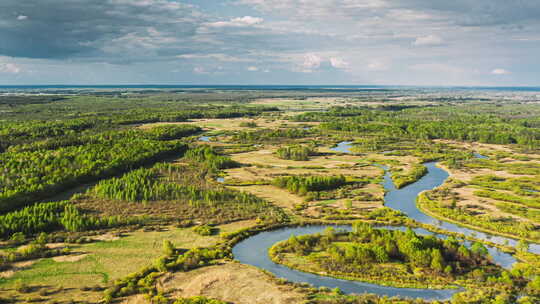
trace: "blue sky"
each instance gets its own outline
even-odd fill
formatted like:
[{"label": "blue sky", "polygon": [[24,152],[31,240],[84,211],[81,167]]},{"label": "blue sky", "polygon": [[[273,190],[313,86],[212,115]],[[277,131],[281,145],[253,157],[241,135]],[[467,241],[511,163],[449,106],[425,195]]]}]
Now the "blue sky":
[{"label": "blue sky", "polygon": [[540,82],[540,1],[534,0],[313,0],[184,0],[1,0],[0,5],[0,84],[139,84],[143,83],[166,84],[341,84],[452,85],[539,86]]}]

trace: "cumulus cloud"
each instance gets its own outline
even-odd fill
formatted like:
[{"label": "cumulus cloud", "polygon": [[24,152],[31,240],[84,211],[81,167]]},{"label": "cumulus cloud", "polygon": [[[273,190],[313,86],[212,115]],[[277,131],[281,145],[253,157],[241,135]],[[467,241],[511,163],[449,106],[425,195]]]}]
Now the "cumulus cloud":
[{"label": "cumulus cloud", "polygon": [[[457,83],[474,70],[483,71],[475,74],[492,83],[506,81],[505,77],[490,77],[490,73],[502,76],[514,71],[513,79],[536,73],[514,73],[526,64],[530,70],[538,67],[534,50],[539,50],[540,2],[536,0],[521,0],[517,3],[506,0],[465,0],[443,1],[408,0],[246,0],[218,1],[144,0],[55,0],[39,1],[1,0],[0,5],[0,58],[10,58],[2,66],[4,78],[13,78],[6,71],[18,71],[18,77],[30,77],[30,71],[39,71],[41,80],[54,73],[61,75],[80,75],[83,81],[90,70],[97,75],[104,72],[97,64],[113,64],[119,75],[142,75],[157,82],[190,81],[192,75],[197,80],[223,77],[223,82],[231,82],[231,75],[239,77],[238,82],[262,81],[267,69],[273,72],[266,80],[275,81],[270,76],[280,75],[280,82],[314,80],[326,83],[345,81],[383,81],[387,83],[435,79],[443,84],[449,79]],[[178,72],[168,80],[164,69]],[[504,72],[493,70],[502,61],[505,66]],[[248,73],[250,67],[256,67],[260,73]],[[467,67],[467,71],[461,71],[456,67]],[[7,67],[8,62],[20,65]],[[33,65],[45,64],[40,69]],[[242,15],[229,15],[240,11]]]},{"label": "cumulus cloud", "polygon": [[511,74],[511,72],[505,69],[500,68],[496,68],[491,71],[491,74],[496,75],[506,75]]},{"label": "cumulus cloud", "polygon": [[228,21],[221,21],[209,23],[207,25],[211,27],[244,27],[253,26],[261,23],[265,20],[262,18],[255,17],[249,16],[245,16],[243,17],[235,18],[231,19]]},{"label": "cumulus cloud", "polygon": [[176,58],[183,59],[193,60],[194,59],[210,59],[219,61],[224,62],[248,62],[252,60],[247,58],[242,58],[225,54],[221,53],[210,53],[208,54],[185,54],[177,55]]},{"label": "cumulus cloud", "polygon": [[0,63],[0,73],[14,74],[18,74],[22,71],[21,67],[15,64],[11,63]]},{"label": "cumulus cloud", "polygon": [[304,72],[310,72],[320,67],[323,60],[321,57],[315,54],[305,54],[303,60],[302,66]]},{"label": "cumulus cloud", "polygon": [[348,63],[343,59],[339,57],[331,57],[330,60],[330,64],[335,68],[340,69],[344,69],[348,67]]},{"label": "cumulus cloud", "polygon": [[416,39],[413,43],[413,45],[418,46],[437,46],[442,45],[444,41],[443,40],[442,38],[436,35],[426,35],[428,36],[423,36],[416,38]]}]

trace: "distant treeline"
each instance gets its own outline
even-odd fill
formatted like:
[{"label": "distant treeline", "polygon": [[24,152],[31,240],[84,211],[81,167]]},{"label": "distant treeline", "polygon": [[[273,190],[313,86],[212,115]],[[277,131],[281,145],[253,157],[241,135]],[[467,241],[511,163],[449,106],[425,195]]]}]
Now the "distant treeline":
[{"label": "distant treeline", "polygon": [[336,107],[327,112],[315,113],[307,113],[294,117],[298,121],[320,121],[324,122],[320,127],[326,130],[333,130],[351,132],[361,134],[378,134],[387,136],[423,139],[447,139],[497,144],[516,144],[537,149],[540,145],[540,118],[531,114],[523,107],[509,105],[504,107],[488,106],[480,107],[472,106],[449,106],[410,108],[394,111],[386,111],[378,109]]},{"label": "distant treeline", "polygon": [[166,122],[182,122],[190,119],[211,118],[224,118],[247,117],[255,116],[267,111],[276,111],[278,108],[268,107],[224,107],[207,106],[190,108],[180,111],[174,108],[167,111],[163,109],[145,110],[128,110],[123,112],[99,113],[99,115],[90,113],[83,115],[85,117],[73,118],[65,118],[58,120],[38,120],[4,121],[0,125],[0,153],[9,147],[14,145],[27,143],[43,139],[50,139],[56,137],[72,137],[76,138],[82,132],[99,132],[107,130],[123,128],[124,125],[147,123]]}]

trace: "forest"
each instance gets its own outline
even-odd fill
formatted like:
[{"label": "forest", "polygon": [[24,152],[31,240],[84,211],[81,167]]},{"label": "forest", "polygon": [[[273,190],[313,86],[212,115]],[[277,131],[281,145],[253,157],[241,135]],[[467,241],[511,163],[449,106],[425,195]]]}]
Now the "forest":
[{"label": "forest", "polygon": [[[62,89],[2,94],[0,90],[0,303],[117,303],[135,301],[164,304],[281,303],[339,304],[374,303],[532,304],[540,302],[540,258],[535,250],[540,239],[540,109],[531,94],[522,94],[518,100],[512,93],[405,89],[218,89],[196,88],[168,89]],[[295,270],[340,280],[360,281],[383,286],[452,290],[456,293],[446,300],[406,299],[403,292],[392,298],[376,294],[351,293],[281,277],[265,266],[251,262],[245,257],[269,259]],[[402,210],[388,203],[384,176],[388,171],[396,188],[408,192],[420,178],[431,184],[431,162],[450,174],[441,185],[413,196],[418,200]],[[474,230],[474,234],[445,230],[447,226],[410,216],[407,207],[427,216]],[[282,232],[297,229],[317,229],[324,232],[299,235]],[[243,255],[241,249],[260,237],[259,241]],[[350,151],[335,149],[345,141]],[[489,239],[476,231],[494,234]],[[498,241],[507,236],[511,242]]]},{"label": "forest", "polygon": [[345,176],[285,176],[274,179],[273,184],[280,188],[284,188],[293,193],[297,193],[300,195],[305,195],[309,192],[314,192],[326,190],[331,190],[337,188],[346,184],[346,180]]},{"label": "forest", "polygon": [[317,154],[316,150],[312,147],[300,145],[296,145],[294,146],[288,146],[279,148],[276,152],[278,156],[283,159],[293,160],[300,161],[305,161],[309,160],[309,157]]}]

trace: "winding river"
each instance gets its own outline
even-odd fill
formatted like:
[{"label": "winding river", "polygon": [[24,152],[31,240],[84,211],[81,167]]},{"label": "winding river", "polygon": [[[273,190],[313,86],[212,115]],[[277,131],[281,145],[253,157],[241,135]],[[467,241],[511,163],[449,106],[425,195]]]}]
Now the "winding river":
[{"label": "winding river", "polygon": [[[303,227],[291,227],[270,231],[263,232],[246,239],[238,244],[233,249],[234,258],[242,263],[252,265],[268,271],[279,277],[284,278],[292,282],[311,284],[316,287],[340,288],[344,293],[371,293],[383,296],[394,296],[414,298],[422,298],[428,300],[445,300],[451,298],[453,294],[460,291],[460,289],[448,289],[444,290],[430,289],[399,288],[361,282],[338,279],[303,272],[272,262],[268,254],[268,249],[276,243],[288,239],[292,234],[299,235],[312,234],[322,232],[329,225],[316,225]],[[416,206],[416,199],[419,193],[438,187],[449,177],[448,172],[436,166],[435,162],[424,163],[428,170],[427,174],[419,180],[401,189],[397,189],[391,180],[391,176],[386,167],[380,166],[386,171],[383,184],[384,188],[388,191],[384,198],[386,206],[401,211],[417,221],[423,223],[433,225],[445,230],[460,233],[499,244],[507,244],[515,246],[517,241],[510,238],[492,235],[436,219],[420,211]],[[493,247],[488,247],[488,251],[493,258],[494,262],[506,268],[510,268],[516,261],[514,257]],[[350,154],[351,142],[341,142],[331,150]],[[536,253],[540,252],[540,244],[531,244],[530,251]],[[413,229],[419,234],[434,234],[423,229]],[[335,225],[336,229],[350,230],[351,226]],[[404,227],[385,227],[387,229],[407,229]],[[448,236],[436,234],[437,237],[445,238]],[[469,241],[464,244],[470,245]]]}]

